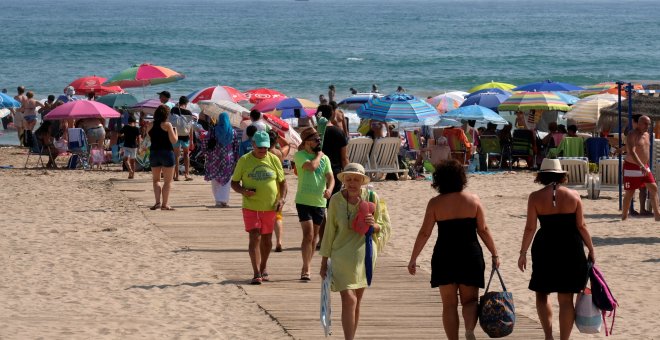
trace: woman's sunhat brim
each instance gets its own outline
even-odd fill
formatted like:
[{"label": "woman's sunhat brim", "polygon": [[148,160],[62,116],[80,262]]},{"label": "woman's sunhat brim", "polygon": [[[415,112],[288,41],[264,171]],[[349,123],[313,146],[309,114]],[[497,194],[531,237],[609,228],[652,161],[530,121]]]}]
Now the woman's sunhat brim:
[{"label": "woman's sunhat brim", "polygon": [[337,178],[342,182],[344,182],[344,177],[347,175],[356,175],[361,176],[363,180],[362,182],[363,186],[364,184],[368,184],[370,182],[370,178],[364,174],[359,172],[353,171],[343,171],[337,175]]}]

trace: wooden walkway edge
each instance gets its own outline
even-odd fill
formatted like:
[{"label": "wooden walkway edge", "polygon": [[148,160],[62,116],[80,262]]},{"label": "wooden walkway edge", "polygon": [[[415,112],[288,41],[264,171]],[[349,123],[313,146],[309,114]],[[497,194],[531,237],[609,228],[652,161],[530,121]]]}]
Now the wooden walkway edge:
[{"label": "wooden walkway edge", "polygon": [[[229,208],[221,209],[214,208],[210,185],[198,176],[191,182],[175,182],[170,201],[175,211],[151,211],[147,208],[153,204],[153,195],[151,181],[141,180],[112,180],[114,187],[136,203],[137,207],[143,210],[147,219],[159,228],[180,247],[179,251],[192,252],[211,262],[212,266],[227,279],[220,283],[238,285],[295,339],[319,339],[324,337],[319,321],[320,279],[318,272],[320,260],[317,253],[313,260],[311,282],[302,282],[298,280],[302,263],[300,252],[301,232],[294,205],[289,201],[284,211],[284,251],[280,253],[272,252],[269,261],[270,282],[257,286],[249,285],[252,273],[247,247],[248,237],[243,227],[239,195],[232,193]],[[411,277],[407,272],[407,259],[396,258],[385,250],[379,257],[371,286],[366,291],[362,304],[360,324],[355,338],[362,339],[445,339],[441,317],[442,307],[438,290],[429,288],[429,273],[421,272]],[[539,323],[518,314],[514,333],[507,339],[543,339],[543,334]],[[343,339],[341,324],[341,307],[339,293],[332,293],[332,339]],[[488,339],[478,325],[475,332],[478,339]],[[295,188],[289,182],[289,197],[295,197]],[[461,339],[464,330],[461,325]]]}]

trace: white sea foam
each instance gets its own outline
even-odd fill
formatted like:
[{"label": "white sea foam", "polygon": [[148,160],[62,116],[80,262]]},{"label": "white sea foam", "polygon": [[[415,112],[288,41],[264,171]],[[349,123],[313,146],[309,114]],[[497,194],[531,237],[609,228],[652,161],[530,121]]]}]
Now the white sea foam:
[{"label": "white sea foam", "polygon": [[348,61],[362,61],[365,59],[363,58],[353,57],[349,57],[345,59]]}]

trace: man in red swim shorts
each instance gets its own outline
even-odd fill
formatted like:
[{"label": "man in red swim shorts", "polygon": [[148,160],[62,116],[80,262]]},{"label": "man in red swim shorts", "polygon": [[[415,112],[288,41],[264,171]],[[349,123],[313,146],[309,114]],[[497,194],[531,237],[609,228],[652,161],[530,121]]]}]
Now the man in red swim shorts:
[{"label": "man in red swim shorts", "polygon": [[648,194],[648,198],[652,203],[653,211],[656,221],[660,221],[660,215],[658,209],[657,185],[653,176],[648,166],[650,146],[650,140],[648,131],[651,122],[649,117],[644,115],[640,117],[636,128],[632,130],[626,139],[626,155],[623,167],[624,187],[625,193],[622,212],[622,220],[627,219],[629,211],[627,208],[630,204],[636,190],[641,188],[646,187]]}]

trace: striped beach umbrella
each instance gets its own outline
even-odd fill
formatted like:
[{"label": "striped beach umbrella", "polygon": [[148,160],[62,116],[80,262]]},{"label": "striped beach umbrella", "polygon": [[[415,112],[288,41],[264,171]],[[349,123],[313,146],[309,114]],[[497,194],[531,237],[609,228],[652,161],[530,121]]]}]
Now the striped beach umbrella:
[{"label": "striped beach umbrella", "polygon": [[515,85],[506,83],[498,82],[491,81],[491,82],[486,83],[475,86],[468,90],[470,93],[484,89],[493,88],[495,88],[503,90],[510,92],[517,86]]},{"label": "striped beach umbrella", "polygon": [[162,84],[177,81],[186,77],[182,74],[165,67],[149,64],[142,64],[140,65],[135,65],[122,71],[104,83],[107,86],[119,86],[123,88],[136,87],[145,87],[143,86]]},{"label": "striped beach umbrella", "polygon": [[231,101],[235,103],[242,101],[247,101],[248,99],[243,93],[236,89],[232,87],[228,86],[219,86],[215,86],[209,87],[196,91],[192,93],[187,96],[191,103],[196,103],[203,100],[210,100],[215,101],[222,100]]},{"label": "striped beach umbrella", "polygon": [[579,123],[597,123],[600,116],[600,110],[610,106],[617,102],[618,100],[617,96],[609,94],[605,96],[599,95],[587,97],[580,100],[570,108],[571,109],[564,117],[575,121]]},{"label": "striped beach umbrella", "polygon": [[338,107],[349,110],[355,110],[374,97],[379,97],[384,95],[378,93],[359,93],[347,98],[342,100],[338,103]]},{"label": "striped beach umbrella", "polygon": [[569,111],[569,106],[556,95],[550,92],[517,92],[508,98],[498,106],[498,111],[520,111],[541,110],[552,111],[550,110],[563,111]]},{"label": "striped beach umbrella", "polygon": [[507,95],[511,95],[513,93],[510,91],[508,91],[496,88],[489,88],[480,90],[470,93],[469,93],[464,97],[466,98],[483,93],[495,93]]},{"label": "striped beach umbrella", "polygon": [[250,111],[246,108],[242,106],[231,101],[223,100],[202,100],[197,103],[204,113],[216,121],[222,112],[227,112],[229,116],[231,125],[235,127],[239,127],[243,117],[248,116]]},{"label": "striped beach umbrella", "polygon": [[[618,85],[614,82],[604,82],[598,84],[587,86],[579,93],[579,97],[582,98],[597,94],[606,94],[604,93],[618,95]],[[643,86],[640,84],[633,84],[633,90],[642,90]],[[622,87],[622,95],[626,95],[625,88],[625,84]]]},{"label": "striped beach umbrella", "polygon": [[564,102],[569,105],[573,105],[578,101],[581,99],[563,92],[557,91],[552,91],[552,93],[556,95]]},{"label": "striped beach umbrella", "polygon": [[286,98],[277,103],[275,108],[276,110],[275,115],[279,116],[283,119],[292,118],[300,118],[295,116],[296,110],[300,111],[300,116],[304,116],[305,114],[309,117],[314,115],[316,113],[318,105],[315,103],[309,100],[301,98]]},{"label": "striped beach umbrella", "polygon": [[577,91],[584,90],[584,88],[571,84],[559,82],[555,82],[550,80],[544,80],[546,81],[531,83],[519,86],[513,89],[515,91],[536,91],[540,92],[545,91]]},{"label": "striped beach umbrella", "polygon": [[414,96],[403,93],[395,93],[382,97],[372,98],[357,110],[357,114],[360,118],[391,122],[393,121],[422,123],[424,125],[434,125],[440,118],[440,116],[435,108],[428,103]]}]

